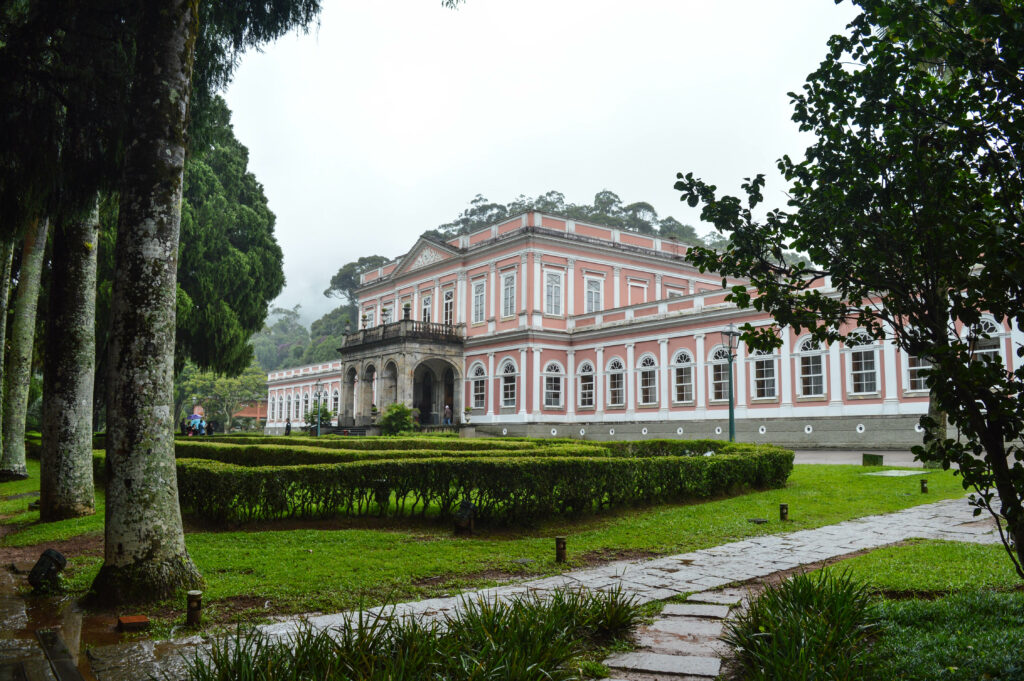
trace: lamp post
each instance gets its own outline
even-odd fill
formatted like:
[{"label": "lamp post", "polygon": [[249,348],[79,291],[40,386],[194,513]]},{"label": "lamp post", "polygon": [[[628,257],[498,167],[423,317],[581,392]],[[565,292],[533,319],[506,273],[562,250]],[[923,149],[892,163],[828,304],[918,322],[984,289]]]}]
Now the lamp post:
[{"label": "lamp post", "polygon": [[723,345],[727,346],[728,352],[728,391],[729,413],[729,442],[735,442],[735,413],[733,384],[734,380],[733,375],[733,365],[736,355],[740,333],[734,329],[734,324],[730,324],[728,328],[720,332]]},{"label": "lamp post", "polygon": [[318,438],[320,434],[321,418],[321,399],[326,395],[326,391],[324,390],[322,381],[318,379],[314,386],[314,390],[313,395],[316,401],[316,434]]}]

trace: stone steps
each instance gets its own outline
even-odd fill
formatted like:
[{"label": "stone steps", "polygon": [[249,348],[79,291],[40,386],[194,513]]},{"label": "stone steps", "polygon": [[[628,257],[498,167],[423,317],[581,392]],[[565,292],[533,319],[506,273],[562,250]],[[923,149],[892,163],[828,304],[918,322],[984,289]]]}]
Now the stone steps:
[{"label": "stone steps", "polygon": [[743,604],[745,595],[741,590],[727,589],[713,592],[703,592],[689,596],[685,603],[668,603],[654,622],[639,629],[634,638],[638,647],[636,651],[613,655],[603,662],[619,676],[609,681],[690,681],[715,679],[721,671],[721,658],[728,649],[720,639],[725,621],[733,608]]}]

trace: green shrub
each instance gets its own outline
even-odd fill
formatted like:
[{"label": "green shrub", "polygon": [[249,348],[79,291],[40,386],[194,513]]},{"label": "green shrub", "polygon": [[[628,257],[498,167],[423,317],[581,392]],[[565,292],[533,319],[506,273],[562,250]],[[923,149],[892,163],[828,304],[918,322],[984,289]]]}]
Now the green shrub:
[{"label": "green shrub", "polygon": [[395,516],[434,515],[449,519],[464,499],[475,505],[478,519],[506,523],[530,523],[556,515],[574,515],[614,507],[709,498],[752,487],[782,487],[792,469],[792,452],[770,448],[762,453],[707,456],[651,456],[647,457],[597,456],[434,456],[430,458],[407,457],[292,466],[242,466],[212,460],[178,459],[178,486],[182,506],[210,520],[224,521],[337,515],[391,514]]},{"label": "green shrub", "polygon": [[394,403],[387,406],[379,420],[382,435],[397,435],[404,431],[410,431],[414,428],[413,409],[402,403]]},{"label": "green shrub", "polygon": [[735,660],[741,670],[740,678],[753,681],[777,681],[781,679],[819,679],[823,681],[852,681],[870,677],[866,646],[876,627],[866,587],[853,582],[848,575],[826,570],[812,575],[801,574],[776,585],[769,585],[762,594],[752,600],[747,610],[727,624],[723,639],[735,649]]},{"label": "green shrub", "polygon": [[509,602],[466,600],[461,616],[431,623],[398,617],[385,608],[374,616],[361,611],[341,627],[323,630],[304,628],[286,640],[274,640],[256,631],[216,640],[209,651],[199,651],[186,664],[189,681],[265,681],[289,679],[347,679],[365,681],[419,681],[429,679],[475,680],[556,681],[580,678],[579,671],[571,666],[579,654],[599,644],[624,638],[639,622],[640,606],[619,592],[556,591],[550,600],[522,596]]},{"label": "green shrub", "polygon": [[[265,446],[278,445],[291,447],[302,446],[329,449],[362,450],[403,450],[434,449],[446,451],[467,451],[505,449],[511,451],[547,446],[556,441],[550,440],[515,440],[504,438],[467,438],[437,437],[421,434],[411,437],[355,437],[328,435],[319,437],[289,436],[238,437],[237,433],[216,438],[216,442],[228,444],[242,444],[254,446]],[[197,440],[195,438],[180,437],[176,439],[176,445]],[[557,442],[573,442],[561,440]]]}]

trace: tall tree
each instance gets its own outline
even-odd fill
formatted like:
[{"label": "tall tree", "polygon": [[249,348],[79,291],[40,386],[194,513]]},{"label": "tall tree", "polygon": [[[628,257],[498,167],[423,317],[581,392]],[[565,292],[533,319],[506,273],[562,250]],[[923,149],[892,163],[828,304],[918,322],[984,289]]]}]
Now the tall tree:
[{"label": "tall tree", "polygon": [[47,240],[48,220],[38,220],[26,235],[16,295],[7,365],[4,373],[3,428],[3,455],[0,461],[0,479],[23,479],[27,477],[25,454],[25,422],[32,362],[36,321],[36,310],[39,294],[40,280]]},{"label": "tall tree", "polygon": [[310,343],[309,331],[299,321],[299,305],[291,309],[275,308],[270,313],[274,321],[265,326],[263,330],[253,336],[252,341],[257,360],[262,368],[269,372],[287,365],[299,363]]},{"label": "tall tree", "polygon": [[377,255],[360,257],[357,261],[348,263],[341,268],[331,279],[329,288],[324,291],[324,295],[330,297],[337,297],[347,304],[353,305],[358,303],[356,292],[360,285],[360,275],[366,272],[379,267],[387,263],[390,259]]},{"label": "tall tree", "polygon": [[[217,420],[226,432],[232,426],[232,415],[246,405],[266,397],[266,372],[254,363],[238,376],[219,376],[211,372],[203,372],[193,371],[187,372],[185,378],[176,383],[176,390],[203,405],[207,421]],[[177,416],[188,416],[180,411]]]},{"label": "tall tree", "polygon": [[[980,513],[987,511],[996,519],[1008,555],[1020,577],[1024,575],[1024,372],[979,349],[997,343],[985,314],[1024,331],[1024,177],[1019,160],[1024,154],[1024,6],[1014,3],[931,0],[857,0],[863,12],[849,25],[847,35],[832,36],[827,56],[799,94],[792,94],[795,122],[816,137],[800,162],[784,157],[778,164],[789,182],[790,211],[772,210],[762,222],[751,216],[762,200],[763,175],[744,182],[745,197],[718,197],[716,188],[686,174],[675,184],[690,205],[704,204],[701,217],[732,237],[722,253],[694,248],[690,255],[702,268],[749,278],[756,293],[738,285],[730,295],[737,303],[771,312],[778,324],[809,330],[819,341],[840,342],[856,326],[877,338],[890,337],[902,350],[926,363],[927,386],[961,437],[955,440],[937,434],[931,416],[922,417],[926,443],[914,451],[919,458],[956,468]],[[773,330],[745,328],[745,338],[762,346],[776,344]],[[782,251],[788,245],[808,254],[814,264],[785,262]],[[834,297],[817,285],[826,276],[840,295]]]},{"label": "tall tree", "polygon": [[97,205],[85,218],[58,222],[54,235],[49,297],[49,317],[45,343],[47,360],[44,369],[40,495],[40,517],[44,522],[92,514],[94,510],[94,495],[92,453],[92,407],[94,383],[96,271],[99,221]]}]

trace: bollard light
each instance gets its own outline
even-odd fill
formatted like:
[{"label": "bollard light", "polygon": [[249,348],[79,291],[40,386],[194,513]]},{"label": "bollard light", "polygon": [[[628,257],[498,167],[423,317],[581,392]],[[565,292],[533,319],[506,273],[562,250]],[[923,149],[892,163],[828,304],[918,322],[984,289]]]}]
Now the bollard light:
[{"label": "bollard light", "polygon": [[566,560],[566,538],[561,536],[555,538],[555,559],[556,563],[564,563]]},{"label": "bollard light", "polygon": [[788,521],[788,511],[789,511],[787,503],[780,503],[779,509],[780,521]]},{"label": "bollard light", "polygon": [[926,493],[928,492],[928,488],[927,479],[922,478],[920,481],[920,490],[922,494]]},{"label": "bollard light", "polygon": [[187,594],[186,624],[192,627],[196,627],[201,624],[202,602],[202,591],[198,590],[189,590]]}]

